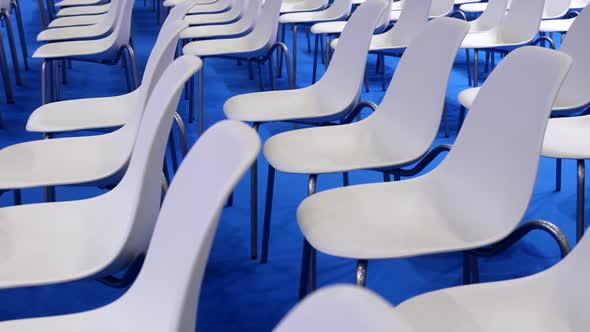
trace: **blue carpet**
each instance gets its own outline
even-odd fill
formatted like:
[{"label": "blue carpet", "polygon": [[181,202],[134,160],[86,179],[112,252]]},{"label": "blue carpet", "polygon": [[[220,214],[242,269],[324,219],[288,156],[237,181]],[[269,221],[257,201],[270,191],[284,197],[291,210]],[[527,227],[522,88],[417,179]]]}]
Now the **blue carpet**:
[{"label": "blue carpet", "polygon": [[[295,209],[306,194],[306,176],[277,173],[269,264],[263,265],[249,259],[249,176],[245,176],[236,189],[234,206],[224,210],[213,246],[201,293],[197,328],[202,331],[268,331],[296,303],[302,238],[295,221]],[[369,262],[367,287],[376,291],[395,304],[408,298],[429,291],[461,284],[461,254],[445,254],[406,259],[374,261]],[[61,314],[86,310],[107,304],[123,294],[124,290],[111,289],[93,280],[84,280],[65,284],[0,291],[0,320]],[[525,220],[540,218],[554,222],[564,231],[571,242],[575,238],[575,163],[564,161],[562,192],[553,192],[554,174],[554,161],[542,158],[535,191]],[[547,235],[533,233],[506,252],[496,257],[479,261],[483,281],[503,280],[529,275],[546,269],[559,260],[558,249]],[[230,96],[258,90],[257,82],[248,80],[246,67],[227,60],[208,60],[205,69],[205,127],[224,118],[221,106]],[[31,60],[31,70],[24,73],[25,85],[15,88],[16,105],[6,105],[0,95],[0,105],[6,128],[0,131],[0,146],[38,139],[39,135],[25,132],[27,116],[40,104],[40,60]],[[120,94],[126,91],[122,67],[82,63],[75,63],[69,74],[69,83],[61,89],[63,99]],[[134,12],[133,33],[140,69],[144,66],[158,30],[153,12],[138,2]],[[318,286],[353,282],[355,262],[319,254],[318,260]],[[457,93],[467,87],[465,59],[461,51],[451,75],[447,100],[452,136],[447,140],[440,131],[436,144],[453,142],[457,129]],[[33,1],[21,0],[30,54],[40,45],[34,39],[40,28],[37,9]],[[79,187],[57,188],[57,200],[77,199],[96,195],[103,192],[95,188]],[[310,83],[312,58],[301,42],[298,79],[300,86]],[[379,102],[383,95],[380,86],[380,76],[374,74],[375,58],[371,56],[369,66],[371,93],[363,93],[362,99]],[[374,172],[355,172],[351,174],[351,184],[381,181],[381,175]],[[262,139],[293,128],[291,124],[272,124],[261,127]],[[340,186],[341,175],[327,175],[319,178],[318,191]],[[23,197],[25,203],[39,202],[42,198],[42,190],[24,190]],[[260,157],[259,192],[263,198],[267,163]],[[196,125],[188,125],[191,143],[196,139]],[[4,207],[12,203],[11,195],[2,195],[0,202]],[[187,102],[182,100],[179,108],[182,116],[187,119]],[[387,76],[391,76],[396,60],[387,60]],[[287,86],[283,79],[278,81],[280,89]],[[259,209],[262,215],[264,201],[260,198]]]}]

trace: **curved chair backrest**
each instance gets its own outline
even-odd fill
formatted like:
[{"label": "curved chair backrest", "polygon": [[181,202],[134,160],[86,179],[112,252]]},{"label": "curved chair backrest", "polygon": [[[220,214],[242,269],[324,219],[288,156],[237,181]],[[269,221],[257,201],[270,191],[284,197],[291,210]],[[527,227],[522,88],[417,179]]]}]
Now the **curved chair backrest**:
[{"label": "curved chair backrest", "polygon": [[400,14],[399,18],[393,28],[386,32],[385,32],[391,40],[395,40],[397,45],[402,40],[407,45],[419,34],[428,22],[430,9],[432,0],[412,0],[405,2]]},{"label": "curved chair backrest", "polygon": [[242,18],[237,22],[235,23],[239,25],[239,30],[243,31],[247,31],[251,29],[256,26],[256,22],[260,16],[262,5],[263,0],[244,0],[244,2],[248,2],[247,7],[243,14]]},{"label": "curved chair backrest", "polygon": [[241,122],[226,120],[213,126],[202,135],[186,157],[179,169],[165,198],[151,242],[141,271],[133,285],[119,301],[133,313],[130,318],[147,320],[141,324],[148,326],[150,331],[194,331],[199,294],[202,280],[213,238],[221,212],[227,198],[239,180],[258,155],[260,148],[260,139],[254,130]]},{"label": "curved chair backrest", "polygon": [[256,23],[256,25],[250,34],[245,36],[253,42],[255,48],[260,49],[269,48],[277,41],[278,25],[282,0],[266,0],[263,4],[261,12]]},{"label": "curved chair backrest", "polygon": [[[469,29],[469,23],[460,20],[449,18],[439,18],[429,22],[407,47],[397,66],[389,87],[378,109],[364,121],[372,128],[371,132],[378,137],[381,142],[403,141],[403,148],[411,153],[410,157],[418,158],[429,149],[437,134],[444,105],[449,76],[458,50]],[[410,6],[410,1],[405,3]]]},{"label": "curved chair backrest", "polygon": [[386,9],[381,16],[378,21],[375,29],[375,33],[381,33],[386,30],[389,26],[391,22],[391,15],[392,1],[388,1],[388,4]]},{"label": "curved chair backrest", "polygon": [[510,9],[500,24],[499,28],[502,40],[508,43],[523,44],[532,40],[538,32],[542,16],[542,13],[545,0],[514,0],[510,5]]},{"label": "curved chair backrest", "polygon": [[112,1],[110,6],[108,10],[105,15],[104,19],[96,25],[102,29],[106,29],[110,30],[114,29],[116,24],[117,20],[121,14],[122,5],[124,5],[124,0],[116,0]]},{"label": "curved chair backrest", "polygon": [[185,0],[173,7],[168,15],[167,19],[184,19],[188,12],[195,6],[199,3],[199,0]]},{"label": "curved chair backrest", "polygon": [[553,19],[563,17],[569,11],[571,0],[545,0],[545,2],[542,15],[543,19]]},{"label": "curved chair backrest", "polygon": [[349,16],[350,16],[352,9],[352,0],[334,0],[332,3],[325,11],[327,17],[340,17],[344,19]]},{"label": "curved chair backrest", "polygon": [[326,100],[326,104],[336,109],[345,109],[359,99],[370,42],[377,22],[387,7],[388,0],[368,0],[356,9],[346,24],[341,34],[329,65],[325,73],[315,85],[319,90],[323,90],[321,98]]},{"label": "curved chair backrest", "polygon": [[432,3],[430,10],[430,17],[433,18],[441,17],[449,15],[453,10],[454,6],[454,0],[433,0]]},{"label": "curved chair backrest", "polygon": [[185,83],[202,67],[202,61],[194,56],[182,56],[173,62],[160,77],[147,103],[136,138],[128,168],[120,183],[109,194],[120,197],[119,201],[111,195],[111,200],[117,201],[126,206],[120,210],[129,212],[129,219],[134,221],[127,226],[127,238],[123,252],[135,254],[144,252],[149,242],[160,206],[161,190],[162,168],[166,146],[171,127],[173,115],[176,110],[181,93]]},{"label": "curved chair backrest", "polygon": [[498,26],[506,15],[508,7],[508,0],[489,0],[486,8],[479,18],[475,20],[470,22],[471,26],[470,32],[486,31]]},{"label": "curved chair backrest", "polygon": [[475,100],[451,151],[440,165],[427,175],[439,203],[443,206],[461,206],[462,223],[468,219],[469,225],[457,225],[466,241],[481,240],[482,232],[492,242],[502,239],[519,224],[528,206],[534,187],[546,125],[557,93],[572,63],[571,57],[562,52],[538,47],[522,47],[510,53],[493,71],[482,86]]},{"label": "curved chair backrest", "polygon": [[158,79],[173,61],[179,36],[182,31],[188,27],[188,23],[181,19],[177,19],[172,15],[173,9],[171,13],[165,21],[159,33],[156,41],[148,59],[140,87],[139,87],[141,95],[138,98],[144,102],[138,107],[144,107],[148,97],[151,93]]},{"label": "curved chair backrest", "polygon": [[118,20],[116,23],[113,34],[116,36],[115,44],[113,45],[117,48],[120,48],[129,43],[131,34],[131,28],[133,8],[134,0],[119,0],[122,2]]},{"label": "curved chair backrest", "polygon": [[590,104],[590,56],[590,40],[588,40],[588,31],[590,31],[590,10],[584,9],[573,22],[561,46],[561,51],[571,56],[574,60],[572,67],[565,80],[560,90],[558,100],[562,103],[567,102],[567,105],[557,105],[573,108],[581,107]]}]

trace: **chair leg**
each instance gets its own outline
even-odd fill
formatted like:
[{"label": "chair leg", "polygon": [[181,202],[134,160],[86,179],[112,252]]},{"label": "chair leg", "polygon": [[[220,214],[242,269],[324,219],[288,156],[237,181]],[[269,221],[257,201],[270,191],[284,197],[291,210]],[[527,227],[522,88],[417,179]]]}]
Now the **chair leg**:
[{"label": "chair leg", "polygon": [[292,28],[293,37],[292,43],[293,47],[292,54],[292,78],[293,84],[296,88],[297,84],[297,33],[297,25],[293,23]]},{"label": "chair leg", "polygon": [[356,276],[356,285],[358,286],[365,287],[366,285],[366,277],[368,261],[363,259],[357,261]]},{"label": "chair leg", "polygon": [[[301,270],[300,280],[299,299],[303,299],[309,292],[314,290],[316,285],[316,251],[305,238],[304,238]],[[308,197],[316,193],[317,175],[310,173],[308,181]]]},{"label": "chair leg", "polygon": [[[255,260],[257,257],[258,233],[257,235],[258,223],[258,163],[256,158],[251,167],[251,221],[251,230],[250,228],[251,236],[251,259]],[[260,123],[254,123],[253,128],[257,133],[259,128]]]},{"label": "chair leg", "polygon": [[132,46],[128,44],[125,47],[129,56],[131,68],[134,87],[136,90],[139,86],[139,82],[137,64],[136,59],[135,52]]},{"label": "chair leg", "polygon": [[558,158],[556,160],[556,170],[555,187],[555,191],[561,191],[561,186],[562,178],[561,173],[562,175],[562,159]]},{"label": "chair leg", "polygon": [[122,54],[121,59],[121,64],[125,77],[126,85],[128,92],[131,92],[133,90],[131,86],[131,80],[129,77],[129,68],[126,54]]},{"label": "chair leg", "polygon": [[584,219],[584,213],[585,201],[584,203],[585,195],[585,160],[577,160],[577,207],[576,238],[576,242],[579,242],[582,237],[584,233],[585,224]]},{"label": "chair leg", "polygon": [[60,99],[61,93],[60,70],[60,66],[61,60],[60,62],[59,60],[54,62],[53,71],[54,69],[54,80],[53,85],[54,83],[55,97],[55,101],[59,101]]},{"label": "chair leg", "polygon": [[189,111],[189,116],[188,120],[190,124],[194,121],[195,107],[195,97],[194,93],[195,85],[195,80],[194,76],[189,80],[188,84],[189,104],[189,108],[188,113]]},{"label": "chair leg", "polygon": [[21,51],[25,68],[25,70],[29,70],[28,57],[28,53],[25,34],[24,29],[22,14],[18,2],[13,2],[12,5],[15,11],[17,25],[21,47]]},{"label": "chair leg", "polygon": [[268,59],[269,79],[271,83],[271,90],[276,90],[276,86],[274,73],[273,58],[271,54],[268,58]]},{"label": "chair leg", "polygon": [[253,70],[252,65],[252,61],[248,60],[247,63],[248,72],[248,76],[249,80],[253,80],[254,78]]},{"label": "chair leg", "polygon": [[272,206],[274,190],[275,169],[269,164],[268,168],[267,179],[267,184],[264,216],[263,231],[262,247],[261,252],[261,263],[268,263],[268,256],[270,236],[270,227],[272,212]]},{"label": "chair leg", "polygon": [[385,56],[383,55],[378,56],[380,57],[381,74],[382,82],[382,91],[386,91],[386,82],[385,63]]},{"label": "chair leg", "polygon": [[467,252],[463,252],[463,284],[466,285],[477,283],[479,282],[479,271],[478,266],[477,257],[471,253]]},{"label": "chair leg", "polygon": [[186,134],[186,129],[184,125],[183,121],[179,114],[176,111],[174,114],[174,120],[177,125],[179,131],[181,146],[181,151],[183,159],[187,154],[188,152],[188,144]]},{"label": "chair leg", "polygon": [[473,74],[473,86],[476,87],[479,85],[478,71],[479,53],[477,49],[474,49],[474,55]]},{"label": "chair leg", "polygon": [[17,189],[13,190],[13,196],[14,204],[15,206],[23,204],[22,203],[22,198],[21,191],[20,189]]},{"label": "chair leg", "polygon": [[42,31],[43,30],[48,26],[48,20],[46,12],[45,7],[42,0],[37,0],[37,4],[40,16],[41,23],[42,27]]},{"label": "chair leg", "polygon": [[[198,97],[197,95],[198,101],[197,100],[198,108],[198,133],[199,137],[202,135],[204,126],[203,121],[204,117],[203,102],[203,90],[204,88],[203,84],[204,78],[204,67],[202,67],[198,74],[198,83],[197,81],[198,89]],[[193,122],[194,120],[194,113],[193,115]]]},{"label": "chair leg", "polygon": [[175,173],[178,169],[178,158],[176,148],[176,143],[174,135],[173,130],[171,130],[169,136],[168,145],[169,145],[171,164],[172,162],[172,172]]},{"label": "chair leg", "polygon": [[468,86],[472,86],[472,79],[471,70],[470,55],[470,51],[469,49],[465,49],[466,57],[467,76],[468,80]]},{"label": "chair leg", "polygon": [[384,171],[383,176],[383,182],[390,182],[391,180],[390,174],[389,173],[385,173]]},{"label": "chair leg", "polygon": [[23,83],[22,78],[20,72],[18,57],[16,50],[16,46],[14,38],[14,34],[8,13],[2,11],[1,15],[6,25],[8,39],[9,41],[9,46],[15,75],[16,85],[22,85]]},{"label": "chair leg", "polygon": [[6,54],[3,39],[0,33],[0,70],[2,75],[3,81],[6,97],[6,102],[10,104],[14,103],[14,96],[12,87],[10,79],[10,76],[6,59]]},{"label": "chair leg", "polygon": [[349,186],[349,174],[348,172],[344,172],[342,173],[343,179],[343,186],[345,187]]},{"label": "chair leg", "polygon": [[257,61],[257,67],[259,79],[259,87],[260,91],[264,91],[264,80],[263,76],[262,63],[259,61]]},{"label": "chair leg", "polygon": [[317,75],[318,57],[318,51],[319,35],[316,34],[314,40],[314,46],[313,63],[312,80],[312,84],[315,84],[317,79]]},{"label": "chair leg", "polygon": [[49,100],[48,98],[48,94],[50,93],[48,85],[48,77],[52,67],[51,60],[46,59],[42,62],[41,71],[41,104],[43,105],[47,104]]}]

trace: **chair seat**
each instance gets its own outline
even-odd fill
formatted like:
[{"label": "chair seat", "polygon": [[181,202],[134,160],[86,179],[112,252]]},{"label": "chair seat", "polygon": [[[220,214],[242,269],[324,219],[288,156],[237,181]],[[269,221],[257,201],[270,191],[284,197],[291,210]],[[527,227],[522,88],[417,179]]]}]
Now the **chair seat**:
[{"label": "chair seat", "polygon": [[62,27],[58,28],[46,29],[40,32],[37,36],[37,41],[43,41],[47,42],[58,41],[72,40],[79,39],[86,39],[97,38],[101,37],[110,32],[109,27],[101,24],[94,24],[96,25]]},{"label": "chair seat", "polygon": [[182,50],[184,54],[189,54],[201,57],[224,56],[233,56],[243,58],[253,58],[265,55],[268,47],[260,48],[253,46],[248,35],[243,37],[227,39],[223,39],[203,40],[191,42],[184,46]]},{"label": "chair seat", "polygon": [[110,7],[110,3],[101,5],[85,6],[69,7],[61,9],[57,12],[56,16],[59,17],[71,16],[88,15],[102,14],[107,12]]},{"label": "chair seat", "polygon": [[226,12],[221,13],[206,15],[186,15],[184,19],[189,25],[200,25],[211,24],[230,23],[239,19],[241,17],[234,13]]},{"label": "chair seat", "polygon": [[96,24],[100,22],[106,18],[106,14],[100,14],[96,15],[92,15],[72,16],[59,17],[51,21],[48,27],[51,28],[55,28],[73,26],[79,26]]},{"label": "chair seat", "polygon": [[[578,98],[568,98],[568,96],[560,92],[557,97],[553,106],[552,111],[554,114],[559,113],[570,113],[586,106],[586,104]],[[458,100],[461,105],[467,109],[470,109],[480,89],[480,87],[466,89],[460,92],[458,96]]]},{"label": "chair seat", "polygon": [[[52,58],[83,58],[94,55],[99,55],[103,58],[109,58],[112,54],[107,54],[111,46],[105,38],[96,40],[67,41],[44,44],[36,50],[32,56],[34,58],[43,58],[47,59]],[[113,50],[113,54],[117,51]]]},{"label": "chair seat", "polygon": [[318,326],[325,327],[331,331],[405,332],[411,331],[395,311],[392,305],[378,295],[371,291],[357,286],[347,285],[326,286],[316,291],[295,307],[281,322],[276,328],[275,332],[291,332],[308,331]]},{"label": "chair seat", "polygon": [[495,29],[488,30],[479,32],[475,32],[467,34],[461,45],[461,48],[466,49],[477,49],[490,48],[505,49],[510,50],[519,46],[527,44],[530,40],[523,41],[519,42],[509,42],[502,39],[500,33]]},{"label": "chair seat", "polygon": [[546,20],[542,20],[541,22],[539,31],[548,33],[555,32],[567,32],[572,24],[574,22],[575,18],[572,18],[568,19],[564,19]]},{"label": "chair seat", "polygon": [[224,113],[230,119],[249,122],[265,122],[297,120],[320,121],[329,121],[341,118],[352,109],[353,105],[347,105],[341,106],[329,104],[327,98],[323,98],[314,92],[314,88],[302,88],[304,89],[270,91],[246,94],[235,96],[226,101],[224,105]]},{"label": "chair seat", "polygon": [[182,31],[179,38],[186,39],[212,38],[223,37],[237,37],[242,36],[246,34],[252,30],[252,27],[248,27],[240,22],[230,24],[198,26],[190,27]]},{"label": "chair seat", "polygon": [[401,303],[393,311],[416,332],[437,331],[470,332],[515,331],[562,332],[578,331],[570,325],[571,321],[567,312],[575,309],[570,306],[564,305],[556,296],[560,288],[555,279],[545,277],[546,272],[532,276],[508,281],[478,284],[465,287],[455,287],[424,294]]},{"label": "chair seat", "polygon": [[79,99],[56,102],[44,105],[36,109],[30,116],[27,123],[26,128],[28,132],[52,133],[92,129],[111,128],[119,127],[125,125],[136,113],[138,98],[138,90],[124,95],[112,97]]},{"label": "chair seat", "polygon": [[[503,229],[501,234],[494,238],[489,238],[490,234],[495,234],[493,223],[483,226],[481,221],[465,220],[469,218],[459,211],[451,211],[450,208],[436,191],[438,187],[424,181],[427,176],[393,183],[380,183],[345,187],[316,193],[303,201],[297,211],[297,220],[301,230],[310,244],[321,252],[340,257],[362,259],[400,258],[470,249],[493,243],[507,235],[511,230]],[[442,195],[452,195],[450,192]],[[469,228],[464,225],[474,225]]]},{"label": "chair seat", "polygon": [[0,209],[0,235],[2,254],[0,261],[0,288],[22,287],[74,280],[96,275],[109,265],[117,255],[121,245],[125,242],[126,230],[121,228],[127,225],[121,218],[131,218],[120,208],[113,208],[118,204],[108,197],[114,196],[108,193],[99,197],[85,200],[42,204],[34,204],[10,207]]},{"label": "chair seat", "polygon": [[289,13],[300,12],[320,10],[324,9],[324,6],[319,6],[315,4],[311,4],[310,5],[308,1],[301,1],[297,2],[283,2],[280,9],[280,13]]},{"label": "chair seat", "polygon": [[322,10],[322,11],[290,13],[281,15],[278,22],[285,24],[296,23],[314,23],[328,21],[333,21],[342,20],[346,19],[346,15],[333,15],[327,10]]},{"label": "chair seat", "polygon": [[587,144],[590,139],[590,116],[585,116],[554,118],[549,120],[546,131],[542,151],[542,155],[548,157],[570,159],[590,159],[590,146]]},{"label": "chair seat", "polygon": [[582,9],[586,7],[588,5],[589,1],[587,0],[572,0],[570,4],[570,9]]},{"label": "chair seat", "polygon": [[385,147],[374,143],[379,141],[371,129],[364,122],[346,125],[312,128],[290,131],[273,136],[264,144],[264,154],[269,163],[276,169],[284,172],[306,174],[322,174],[367,169],[380,169],[406,165],[420,158],[425,151],[418,151],[412,148],[408,148],[394,142]]},{"label": "chair seat", "polygon": [[97,5],[103,3],[103,0],[63,0],[56,3],[55,2],[55,6],[60,7],[83,6],[94,5]]},{"label": "chair seat", "polygon": [[474,2],[472,3],[468,3],[460,5],[459,9],[464,12],[469,13],[482,13],[487,7],[487,2]]},{"label": "chair seat", "polygon": [[134,142],[126,132],[127,128],[123,128],[115,132],[103,135],[79,137],[73,137],[33,141],[12,145],[0,150],[0,189],[9,189],[30,188],[48,186],[103,182],[113,184],[111,177],[117,177],[128,160]]},{"label": "chair seat", "polygon": [[[373,35],[372,39],[370,44],[369,51],[389,53],[397,54],[404,50],[408,45],[408,43],[402,34],[397,37],[391,35],[391,31],[385,33]],[[338,44],[339,39],[334,39],[331,43],[331,48],[336,48]]]},{"label": "chair seat", "polygon": [[343,30],[347,22],[345,21],[335,21],[331,22],[323,22],[314,24],[310,29],[311,33],[316,34],[340,34]]}]

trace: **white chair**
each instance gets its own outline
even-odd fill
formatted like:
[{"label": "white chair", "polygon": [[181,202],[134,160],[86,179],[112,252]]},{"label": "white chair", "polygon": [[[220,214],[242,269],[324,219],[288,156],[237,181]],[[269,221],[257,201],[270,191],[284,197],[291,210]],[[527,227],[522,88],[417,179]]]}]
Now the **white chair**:
[{"label": "white chair", "polygon": [[[27,142],[9,146],[0,151],[0,158],[4,167],[2,177],[0,181],[0,190],[14,190],[37,187],[50,187],[46,191],[46,201],[54,200],[53,186],[79,184],[106,186],[116,184],[125,170],[135,143],[135,139],[143,114],[142,110],[144,106],[139,97],[134,105],[136,109],[123,127],[107,134],[93,136],[71,137]],[[160,77],[161,71],[155,73],[153,77]]]},{"label": "white chair", "polygon": [[244,124],[229,121],[225,121],[214,126],[198,140],[187,159],[181,167],[164,201],[143,266],[136,280],[126,293],[112,303],[94,310],[74,314],[0,322],[0,331],[26,331],[37,330],[60,331],[166,331],[194,331],[200,288],[214,235],[225,201],[236,184],[258,153],[261,144],[258,136]]},{"label": "white chair", "polygon": [[215,13],[204,15],[189,15],[184,18],[190,25],[207,25],[224,24],[228,24],[233,23],[241,19],[245,12],[246,12],[250,2],[249,0],[243,0],[237,2],[230,10],[223,12],[219,13]]},{"label": "white chair", "polygon": [[[588,116],[550,119],[548,126],[543,151],[544,156],[556,158],[556,191],[561,190],[561,176],[562,158],[577,160],[577,171],[576,236],[577,240],[581,239],[584,232],[584,196],[585,170],[584,159],[590,159],[590,152],[587,152],[583,144],[586,138]],[[552,115],[557,117],[571,115],[587,109],[590,104],[590,96],[587,92],[587,88],[590,84],[590,60],[588,56],[590,52],[590,43],[587,39],[587,32],[590,28],[590,11],[584,10],[575,21],[561,47],[562,52],[571,56],[575,60],[561,88],[553,105]],[[465,115],[465,110],[470,108],[478,93],[478,87],[462,91],[457,98],[461,105],[459,121],[459,127]]]},{"label": "white chair", "polygon": [[[252,93],[231,97],[224,105],[224,113],[229,119],[252,122],[257,130],[261,124],[266,122],[293,121],[318,124],[341,121],[350,122],[363,107],[373,105],[368,103],[359,103],[360,93],[370,38],[380,14],[384,12],[388,0],[369,0],[355,11],[342,34],[341,43],[334,53],[333,59],[324,76],[315,84],[309,87],[293,90]],[[257,162],[252,166],[251,177],[251,215],[253,258],[257,256],[255,237],[257,233],[258,207],[257,189],[258,185],[257,174]],[[269,204],[269,198],[265,201]],[[263,262],[267,259],[263,256]]]},{"label": "white chair", "polygon": [[[165,149],[173,115],[178,103],[184,82],[200,67],[201,62],[193,57],[187,56],[177,60],[163,73],[149,101],[137,135],[137,140],[126,172],[118,185],[107,193],[93,198],[66,202],[34,204],[10,207],[0,209],[4,234],[11,245],[7,247],[1,264],[4,268],[0,274],[0,289],[65,282],[89,277],[98,278],[106,277],[104,281],[110,284],[127,284],[134,273],[138,271],[136,264],[140,261],[147,248],[156,221],[161,199],[161,175]],[[53,149],[53,159],[58,154],[64,163],[71,161],[66,154],[80,152],[66,149],[74,143],[85,144],[92,150],[92,144],[87,141],[68,138],[50,140],[39,144],[55,145],[61,143],[62,151]],[[89,165],[106,162],[105,150],[93,150],[95,154],[86,153],[77,157]],[[29,172],[46,173],[51,165],[28,165]],[[128,275],[121,279],[116,278],[111,275],[129,267]],[[25,165],[14,163],[9,166],[15,168]]]},{"label": "white chair", "polygon": [[56,27],[43,30],[37,36],[37,41],[46,42],[51,42],[86,39],[94,39],[104,37],[113,31],[120,15],[124,15],[123,9],[124,1],[115,1],[104,16],[103,20],[95,24],[90,25],[78,26]]},{"label": "white chair", "polygon": [[[170,64],[173,60],[179,35],[188,25],[183,20],[175,20],[174,12],[180,7],[176,7],[164,23],[146,65],[141,84],[136,90],[130,93],[118,96],[69,100],[46,104],[38,108],[30,115],[26,127],[27,131],[48,134],[95,129],[117,128],[123,126],[137,117],[138,112],[142,114],[146,102],[159,76]],[[184,130],[181,120],[177,120],[180,130]],[[179,118],[175,113],[175,120]]]},{"label": "white chair", "polygon": [[[196,14],[197,15],[209,14],[220,13],[225,12],[231,10],[237,1],[243,1],[241,0],[220,0],[210,3],[198,4],[191,9],[188,13],[190,15]],[[167,2],[164,2],[165,6]]]},{"label": "white chair", "polygon": [[[511,52],[489,76],[474,104],[474,112],[468,117],[451,150],[442,163],[427,174],[402,182],[360,185],[330,190],[314,194],[302,202],[297,211],[298,224],[310,246],[302,264],[302,288],[315,281],[315,253],[311,248],[334,256],[358,259],[357,270],[357,284],[366,285],[367,260],[411,257],[421,255],[464,251],[464,283],[478,282],[477,257],[493,255],[511,245],[530,231],[537,229],[547,231],[558,243],[563,256],[570,250],[564,235],[553,225],[544,221],[537,221],[518,226],[529,204],[536,178],[542,141],[552,104],[572,62],[568,55],[544,48],[526,47]],[[396,122],[397,126],[403,126],[405,122]],[[503,135],[497,135],[499,129]]]},{"label": "white chair", "polygon": [[[131,67],[131,75],[133,84],[127,84],[131,91],[138,87],[138,79],[137,66],[135,56],[135,52],[130,44],[131,21],[133,5],[134,0],[119,0],[123,2],[120,16],[119,14],[113,32],[104,38],[89,40],[64,41],[46,44],[38,48],[33,55],[33,58],[39,58],[43,59],[42,68],[42,77],[41,96],[42,104],[46,104],[50,99],[55,101],[59,100],[60,75],[59,64],[62,63],[62,69],[64,69],[64,60],[69,60],[95,62],[106,64],[115,64],[122,58],[127,63],[125,51],[129,58],[130,64],[124,67]],[[53,87],[48,85],[49,81]],[[128,79],[127,72],[125,77]]]},{"label": "white chair", "polygon": [[[342,33],[347,21],[331,21],[329,22],[322,22],[314,24],[310,27],[310,32],[315,35],[313,68],[312,77],[312,85],[316,82],[317,75],[318,53],[318,48],[319,40],[322,35],[326,35],[326,41],[325,45],[326,53],[324,60],[327,68],[331,55],[331,38]],[[392,2],[388,2],[389,7],[386,12],[382,15],[377,23],[375,30],[375,33],[380,34],[388,28],[390,24],[390,9]],[[368,90],[368,85],[366,81],[365,83]]]},{"label": "white chair", "polygon": [[56,7],[66,7],[79,6],[83,6],[96,5],[105,3],[105,1],[103,0],[63,0],[56,3],[55,4]]},{"label": "white chair", "polygon": [[479,82],[478,72],[479,56],[479,51],[483,49],[491,51],[506,53],[516,48],[538,42],[539,40],[533,41],[538,32],[544,5],[544,0],[519,0],[512,3],[508,12],[503,18],[499,24],[491,29],[468,34],[460,48],[467,49],[467,65],[469,68],[469,50],[473,49],[473,73],[472,86],[478,86]]},{"label": "white chair", "polygon": [[328,8],[318,11],[298,12],[282,14],[279,19],[279,23],[283,25],[282,39],[283,43],[285,39],[284,37],[285,25],[290,24],[292,27],[292,47],[291,51],[292,55],[293,71],[293,83],[296,88],[297,84],[297,33],[298,25],[312,25],[320,22],[337,21],[346,20],[350,15],[352,8],[352,4],[351,0],[335,0]]},{"label": "white chair", "polygon": [[[186,40],[193,40],[207,38],[207,39],[218,38],[234,38],[243,36],[251,32],[254,28],[256,24],[256,20],[259,18],[262,6],[262,0],[244,0],[248,3],[247,8],[243,16],[237,21],[232,23],[189,27],[181,33],[180,38]],[[203,15],[191,15],[199,17]],[[187,19],[190,15],[185,18],[186,22]]]},{"label": "white chair", "polygon": [[[384,173],[387,181],[390,173],[399,178],[401,167],[417,162],[422,165],[411,171],[417,173],[442,151],[448,150],[448,146],[442,146],[428,152],[438,132],[444,105],[446,90],[450,72],[459,46],[467,33],[469,25],[463,21],[449,18],[432,20],[410,44],[405,51],[397,67],[387,92],[379,108],[369,117],[359,122],[345,125],[297,130],[282,133],[269,138],[264,146],[264,154],[269,163],[269,183],[273,183],[274,169],[285,172],[308,175],[308,194],[313,195],[318,175],[361,170],[376,170]],[[265,217],[263,245],[263,259],[267,254],[270,226],[271,201],[273,188],[269,186],[266,204],[270,206]],[[306,241],[304,247],[304,258],[308,259],[311,248]],[[300,299],[307,293],[307,285],[300,288]],[[315,289],[315,282],[312,282],[311,289]],[[436,57],[431,56],[436,49]],[[348,180],[343,185],[348,186]]]},{"label": "white chair", "polygon": [[[422,31],[429,19],[429,14],[431,6],[432,0],[412,0],[405,5],[397,22],[391,29],[383,33],[375,34],[372,38],[371,43],[369,48],[369,52],[378,54],[378,67],[381,67],[382,79],[382,88],[385,92],[385,56],[401,56],[404,50],[418,34]],[[337,39],[332,43],[335,48],[338,41]],[[313,78],[315,82],[315,74]]]},{"label": "white chair", "polygon": [[397,313],[392,305],[378,295],[371,291],[360,287],[348,285],[338,285],[322,288],[312,294],[296,305],[279,323],[273,331],[278,332],[323,331],[355,332],[360,331],[385,332],[414,332]]},{"label": "white chair", "polygon": [[[262,64],[268,61],[270,71],[271,83],[274,90],[274,78],[272,60],[272,54],[277,48],[281,48],[286,59],[287,65],[289,86],[291,87],[293,81],[291,77],[288,51],[286,46],[282,43],[277,41],[277,34],[279,11],[282,0],[268,0],[263,7],[257,23],[252,31],[245,36],[233,38],[194,41],[185,45],[182,50],[184,54],[189,54],[198,56],[204,60],[210,57],[227,57],[241,59],[257,63],[260,82],[260,89],[264,90],[262,71]],[[198,73],[198,133],[201,134],[203,130],[203,70]],[[189,122],[194,121],[194,107],[189,105]],[[192,85],[189,89],[190,95],[190,101],[194,100],[194,89]]]}]

